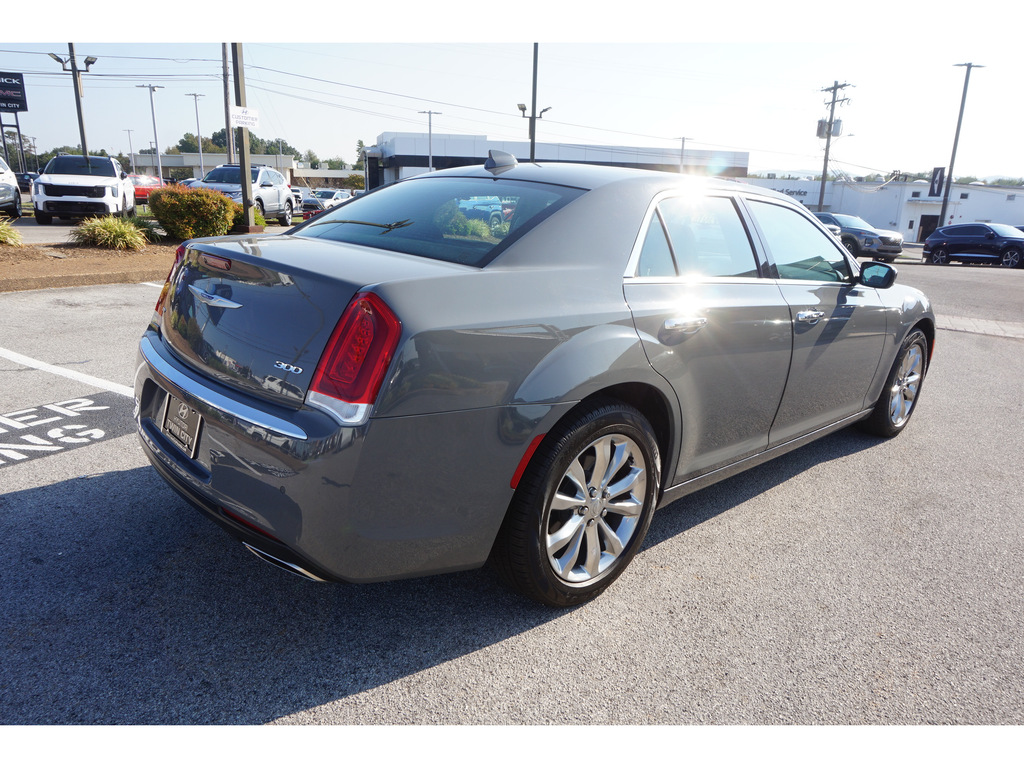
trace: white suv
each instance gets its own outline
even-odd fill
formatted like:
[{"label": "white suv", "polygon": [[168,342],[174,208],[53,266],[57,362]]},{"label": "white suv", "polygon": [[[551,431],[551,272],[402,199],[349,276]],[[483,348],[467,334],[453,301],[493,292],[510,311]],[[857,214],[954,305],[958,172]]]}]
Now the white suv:
[{"label": "white suv", "polygon": [[19,218],[22,212],[21,201],[21,195],[16,176],[4,160],[0,157],[0,213],[8,215],[13,219]]},{"label": "white suv", "polygon": [[[265,218],[276,217],[281,225],[287,226],[291,224],[293,212],[296,208],[292,191],[283,175],[274,169],[264,165],[250,165],[252,186],[253,204]],[[191,184],[192,188],[209,188],[220,192],[237,203],[242,204],[241,166],[237,164],[224,164],[213,168],[202,180]]]},{"label": "white suv", "polygon": [[115,158],[102,156],[58,155],[50,160],[42,173],[32,184],[32,195],[36,221],[42,225],[51,224],[54,216],[62,218],[80,218],[89,216],[114,214],[126,216],[134,212],[135,202],[134,186]]}]

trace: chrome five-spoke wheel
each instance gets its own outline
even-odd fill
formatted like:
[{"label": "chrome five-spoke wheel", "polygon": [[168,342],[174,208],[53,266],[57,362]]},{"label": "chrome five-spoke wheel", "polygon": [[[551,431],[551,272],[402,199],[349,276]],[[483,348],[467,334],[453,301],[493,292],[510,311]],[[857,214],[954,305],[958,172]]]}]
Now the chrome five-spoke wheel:
[{"label": "chrome five-spoke wheel", "polygon": [[860,424],[865,431],[885,437],[893,437],[905,427],[911,416],[918,400],[928,364],[928,341],[924,333],[919,329],[915,329],[907,336],[895,361],[884,386],[880,397],[871,415]]},{"label": "chrome five-spoke wheel", "polygon": [[621,574],[640,547],[653,515],[660,479],[660,456],[657,440],[648,420],[636,409],[618,401],[603,399],[577,407],[545,436],[520,481],[491,554],[491,562],[500,578],[512,588],[538,601],[558,608],[576,605],[597,596]]}]

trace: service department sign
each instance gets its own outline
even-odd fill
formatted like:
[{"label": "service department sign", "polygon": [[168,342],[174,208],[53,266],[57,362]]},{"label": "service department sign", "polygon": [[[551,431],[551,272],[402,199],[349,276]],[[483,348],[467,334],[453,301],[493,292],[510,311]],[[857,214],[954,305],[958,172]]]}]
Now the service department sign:
[{"label": "service department sign", "polygon": [[0,112],[27,112],[27,101],[23,75],[19,73],[0,72]]}]

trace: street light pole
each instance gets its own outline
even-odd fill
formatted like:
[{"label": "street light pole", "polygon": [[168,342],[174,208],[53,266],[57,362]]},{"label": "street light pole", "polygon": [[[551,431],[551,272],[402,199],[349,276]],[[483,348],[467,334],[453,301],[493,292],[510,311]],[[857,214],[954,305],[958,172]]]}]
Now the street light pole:
[{"label": "street light pole", "polygon": [[522,117],[529,119],[530,152],[530,161],[535,163],[535,154],[536,120],[542,118],[543,114],[551,109],[551,107],[546,108],[537,113],[537,87],[538,65],[538,43],[534,43],[533,54],[532,106],[531,113],[528,117],[526,114],[526,105],[521,103],[517,105],[522,114]]},{"label": "street light pole", "polygon": [[162,86],[150,85],[139,85],[135,87],[149,88],[151,106],[151,110],[153,123],[155,146],[154,150],[156,155],[157,165],[158,177],[162,186],[163,181],[162,170],[162,164],[160,158],[159,141],[156,115],[155,108],[155,100],[154,96],[155,90],[164,88]]},{"label": "street light pole", "polygon": [[[72,72],[73,86],[83,155],[86,159],[87,165],[89,155],[87,145],[83,114],[81,101],[83,93],[82,89],[81,72],[77,66],[73,42],[68,44],[69,56],[67,60],[53,53],[47,54],[61,65],[63,70]],[[87,73],[92,65],[98,60],[94,57],[88,56],[85,60],[85,70]]]},{"label": "street light pole", "polygon": [[205,170],[202,149],[202,142],[198,106],[198,98],[206,95],[204,94],[191,93],[186,95],[194,97],[197,125],[197,140],[201,172],[200,177],[201,178],[205,177]]},{"label": "street light pole", "polygon": [[432,117],[435,113],[439,115],[444,113],[428,110],[426,111],[419,111],[420,114],[428,114],[428,172],[433,171],[432,152]]},{"label": "street light pole", "polygon": [[132,143],[131,136],[133,129],[122,129],[128,133],[129,146],[130,150],[130,156],[132,171],[133,175],[137,173],[136,168],[134,157],[133,147]]},{"label": "street light pole", "polygon": [[975,67],[983,68],[985,65],[976,65],[972,63],[961,63],[953,66],[966,67],[965,77],[959,113],[951,156],[940,215],[939,226],[945,226],[949,199],[953,180],[953,170],[965,107],[971,69]]}]

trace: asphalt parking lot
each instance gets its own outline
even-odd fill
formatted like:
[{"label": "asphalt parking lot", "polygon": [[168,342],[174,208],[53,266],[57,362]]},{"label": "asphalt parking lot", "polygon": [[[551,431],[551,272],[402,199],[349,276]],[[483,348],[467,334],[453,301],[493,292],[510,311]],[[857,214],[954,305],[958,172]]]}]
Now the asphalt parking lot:
[{"label": "asphalt parking lot", "polygon": [[553,612],[507,593],[487,570],[362,587],[309,583],[262,564],[177,497],[149,467],[133,433],[131,390],[136,345],[160,290],[155,284],[116,285],[0,294],[0,534],[5,542],[0,595],[0,724],[1018,724],[1024,721],[1024,523],[1019,458],[1024,452],[1020,383],[1024,376],[1024,328],[1020,312],[1024,270],[960,267],[937,268],[900,262],[901,281],[926,289],[941,320],[936,355],[915,418],[899,438],[886,442],[847,430],[679,501],[656,515],[644,547],[625,574],[599,599],[575,610]]}]

